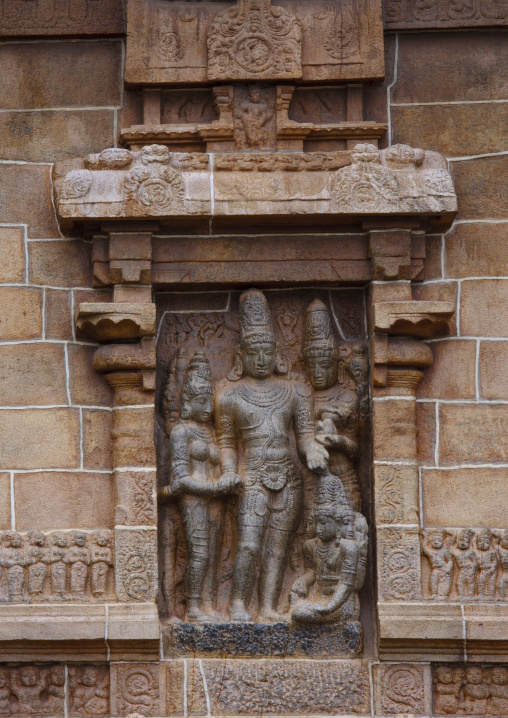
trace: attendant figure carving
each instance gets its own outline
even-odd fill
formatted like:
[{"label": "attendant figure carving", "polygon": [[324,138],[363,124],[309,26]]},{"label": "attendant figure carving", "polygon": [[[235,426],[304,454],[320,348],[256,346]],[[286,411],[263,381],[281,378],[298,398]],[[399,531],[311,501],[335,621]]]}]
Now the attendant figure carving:
[{"label": "attendant figure carving", "polygon": [[479,666],[469,666],[466,670],[465,678],[466,682],[464,688],[464,712],[468,715],[485,715],[487,712],[487,706],[489,695],[489,686],[483,682],[483,669]]},{"label": "attendant figure carving", "polygon": [[508,715],[508,672],[507,668],[499,666],[493,667],[491,672],[489,692],[490,694],[490,712],[495,715],[504,716]]},{"label": "attendant figure carving", "polygon": [[49,561],[48,549],[46,547],[46,536],[40,531],[31,531],[28,536],[30,546],[27,552],[28,576],[28,592],[32,598],[40,598],[43,594],[45,581],[48,571],[47,565]]},{"label": "attendant figure carving", "polygon": [[269,142],[267,126],[273,117],[273,111],[268,105],[262,95],[260,89],[255,85],[248,87],[248,99],[240,102],[235,112],[235,122],[237,130],[237,140],[240,147],[255,150],[265,149]]},{"label": "attendant figure carving", "polygon": [[65,668],[60,665],[52,667],[50,674],[50,683],[47,689],[48,699],[48,707],[50,712],[56,714],[63,712],[65,695]]},{"label": "attendant figure carving", "polygon": [[457,580],[456,585],[459,598],[464,599],[473,597],[474,593],[476,569],[478,562],[476,552],[471,547],[471,543],[473,532],[469,529],[464,529],[457,535],[456,542],[452,545],[451,552],[457,568]]},{"label": "attendant figure carving", "polygon": [[103,532],[97,532],[93,537],[95,545],[92,546],[91,553],[92,574],[91,575],[92,593],[95,598],[105,600],[107,593],[107,582],[110,567],[113,565],[110,534]]},{"label": "attendant figure carving", "polygon": [[87,583],[88,573],[88,568],[90,561],[90,552],[86,545],[86,533],[79,531],[73,531],[71,534],[73,545],[68,549],[67,560],[70,565],[70,592],[73,599],[85,599],[85,591]]},{"label": "attendant figure carving", "polygon": [[[321,476],[318,485],[318,494],[335,476],[340,479],[349,503],[356,512],[361,510],[361,497],[355,464],[358,453],[358,436],[360,416],[360,399],[356,390],[346,386],[345,377],[346,370],[353,377],[350,362],[342,362],[343,379],[339,382],[339,353],[332,334],[330,318],[327,308],[321,300],[316,299],[309,305],[305,317],[305,329],[303,351],[308,379],[315,391],[316,440],[329,451],[329,471]],[[354,371],[363,377],[363,363],[358,355]]]},{"label": "attendant figure carving", "polygon": [[498,556],[499,568],[498,591],[499,598],[505,601],[508,597],[508,532],[503,534],[503,535],[497,548]]},{"label": "attendant figure carving", "polygon": [[109,677],[105,674],[101,674],[99,670],[96,666],[87,666],[69,669],[70,706],[71,714],[76,714],[86,716],[98,716],[107,715],[109,711]]},{"label": "attendant figure carving", "polygon": [[66,534],[61,532],[55,532],[52,537],[53,544],[50,551],[51,574],[52,592],[54,598],[64,600],[67,596],[66,573],[66,564],[68,545],[68,539]]},{"label": "attendant figure carving", "polygon": [[440,666],[435,670],[434,677],[434,706],[435,712],[439,715],[451,715],[457,713],[460,703],[460,696],[462,684],[462,678],[459,674],[454,672],[453,668],[449,666]]},{"label": "attendant figure carving", "polygon": [[10,683],[9,674],[7,670],[3,668],[0,668],[0,715],[9,715],[11,711],[10,702],[10,698],[11,692],[9,686]]},{"label": "attendant figure carving", "polygon": [[212,414],[212,387],[209,363],[203,352],[196,352],[187,369],[182,392],[179,423],[172,429],[170,436],[171,466],[170,473],[170,485],[161,491],[163,497],[177,497],[184,527],[187,547],[187,563],[185,573],[185,595],[187,606],[187,620],[201,622],[224,621],[225,617],[215,612],[213,607],[217,586],[217,571],[220,548],[220,534],[224,516],[224,504],[216,498],[233,493],[241,481],[235,474],[226,474],[216,479],[219,462],[219,449],[215,442],[214,431],[209,422]]},{"label": "attendant figure carving", "polygon": [[26,557],[23,548],[23,543],[22,536],[18,533],[14,531],[9,531],[4,534],[4,539],[6,548],[3,553],[3,563],[6,573],[9,601],[16,602],[22,601],[23,597],[24,573],[24,568],[26,564]]},{"label": "attendant figure carving", "polygon": [[428,532],[423,532],[421,539],[421,549],[428,561],[431,569],[430,573],[429,586],[432,598],[440,600],[448,597],[451,590],[453,571],[453,561],[450,548],[450,544],[453,537],[445,530],[437,529]]},{"label": "attendant figure carving", "polygon": [[294,431],[298,453],[311,471],[325,471],[329,453],[315,438],[312,397],[308,388],[302,383],[277,376],[288,372],[278,353],[266,298],[260,290],[250,289],[240,296],[240,345],[236,351],[234,367],[216,394],[216,422],[223,478],[230,477],[235,483],[241,475],[237,523],[238,533],[230,608],[231,620],[252,621],[248,608],[258,566],[259,619],[270,622],[285,620],[278,612],[278,603],[289,552],[303,507],[303,481],[291,455],[290,436]]},{"label": "attendant figure carving", "polygon": [[11,685],[11,690],[18,702],[16,712],[20,714],[42,713],[42,694],[46,688],[46,682],[38,669],[32,666],[24,666],[19,670],[19,674],[12,676]]},{"label": "attendant figure carving", "polygon": [[489,529],[482,529],[478,532],[476,541],[477,549],[478,568],[477,583],[477,592],[479,600],[489,600],[494,598],[496,583],[498,563],[498,554],[496,550],[492,545],[493,538],[492,533]]}]

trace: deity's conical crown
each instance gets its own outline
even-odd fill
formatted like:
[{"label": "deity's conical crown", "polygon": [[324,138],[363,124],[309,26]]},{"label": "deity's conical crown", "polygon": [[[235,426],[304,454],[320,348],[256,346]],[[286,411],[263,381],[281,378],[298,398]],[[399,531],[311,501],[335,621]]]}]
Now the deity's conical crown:
[{"label": "deity's conical crown", "polygon": [[308,306],[305,316],[303,351],[304,357],[319,356],[326,355],[333,356],[337,356],[337,350],[331,329],[331,325],[330,316],[327,308],[321,300],[316,299]]},{"label": "deity's conical crown", "polygon": [[183,388],[182,399],[186,399],[199,394],[212,392],[211,373],[210,367],[208,359],[203,351],[196,351],[189,363],[186,372]]},{"label": "deity's conical crown", "polygon": [[242,344],[257,342],[266,342],[275,343],[275,338],[273,331],[270,312],[267,300],[262,292],[256,289],[250,289],[243,292],[240,296],[239,303],[240,325],[240,336]]}]

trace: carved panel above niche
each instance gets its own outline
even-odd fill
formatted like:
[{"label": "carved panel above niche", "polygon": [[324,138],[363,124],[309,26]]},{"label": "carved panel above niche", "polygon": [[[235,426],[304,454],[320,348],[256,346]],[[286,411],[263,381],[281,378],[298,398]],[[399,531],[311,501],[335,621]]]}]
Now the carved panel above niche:
[{"label": "carved panel above niche", "polygon": [[317,81],[363,79],[381,79],[384,75],[384,60],[381,0],[345,0],[335,3],[324,0],[275,0],[238,0],[238,4],[229,2],[169,2],[165,0],[128,0],[128,35],[125,80],[130,83],[143,84],[187,83],[240,80],[284,80]]}]

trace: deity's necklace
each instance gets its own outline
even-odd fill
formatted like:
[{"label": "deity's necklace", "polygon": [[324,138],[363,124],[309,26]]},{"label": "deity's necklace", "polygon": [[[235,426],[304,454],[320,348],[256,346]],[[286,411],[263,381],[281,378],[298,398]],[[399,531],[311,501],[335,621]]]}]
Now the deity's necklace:
[{"label": "deity's necklace", "polygon": [[238,391],[240,395],[246,402],[262,408],[277,407],[283,405],[289,398],[291,390],[288,384],[281,383],[276,386],[272,385],[266,389],[262,387],[250,386],[243,384],[238,387]]}]

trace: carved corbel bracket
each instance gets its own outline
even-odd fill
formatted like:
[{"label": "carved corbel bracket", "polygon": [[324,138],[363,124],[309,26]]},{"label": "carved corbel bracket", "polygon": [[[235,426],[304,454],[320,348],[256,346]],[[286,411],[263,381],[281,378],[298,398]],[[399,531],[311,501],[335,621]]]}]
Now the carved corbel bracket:
[{"label": "carved corbel bracket", "polygon": [[102,343],[126,341],[155,335],[155,319],[156,313],[155,304],[149,303],[80,303],[76,321],[78,336],[87,338]]},{"label": "carved corbel bracket", "polygon": [[447,333],[450,319],[455,310],[453,302],[427,301],[391,301],[375,303],[373,307],[374,331],[394,335],[406,335],[426,339]]}]

